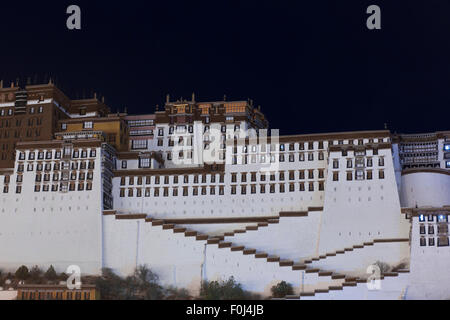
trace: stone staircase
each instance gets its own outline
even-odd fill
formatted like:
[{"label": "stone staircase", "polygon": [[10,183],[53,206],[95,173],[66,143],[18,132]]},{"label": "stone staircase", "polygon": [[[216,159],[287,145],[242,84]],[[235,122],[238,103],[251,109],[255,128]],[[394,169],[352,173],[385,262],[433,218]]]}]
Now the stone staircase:
[{"label": "stone staircase", "polygon": [[360,277],[349,277],[343,282],[341,286],[335,286],[329,290],[321,289],[303,293],[299,295],[289,295],[282,299],[289,300],[358,300],[377,299],[381,300],[394,299],[403,299],[404,292],[406,287],[405,274],[409,274],[409,269],[401,269],[394,272],[388,272],[381,274],[380,279],[379,277],[381,288],[379,289],[370,290],[367,286],[368,278]]},{"label": "stone staircase", "polygon": [[346,248],[328,253],[308,259],[303,260],[303,263],[309,264],[315,261],[318,261],[332,257],[359,249],[363,249],[365,247],[372,246],[377,243],[383,243],[404,242],[408,242],[409,244],[410,239],[408,238],[394,238],[392,239],[373,239],[375,240],[369,242],[365,242],[361,245],[362,244],[355,245],[351,247]]},{"label": "stone staircase", "polygon": [[[393,242],[406,242],[410,239],[377,239],[340,250],[311,258],[300,260],[291,259],[240,243],[242,234],[262,230],[268,230],[267,227],[280,223],[280,218],[289,217],[308,216],[308,213],[282,213],[277,217],[258,217],[254,220],[247,219],[245,223],[251,223],[251,225],[222,234],[210,235],[180,226],[177,222],[186,223],[186,220],[166,219],[154,219],[144,214],[121,214],[111,211],[104,214],[115,215],[115,220],[128,220],[141,219],[155,227],[160,227],[164,230],[179,234],[183,233],[185,238],[192,238],[209,248],[211,252],[207,259],[219,257],[225,260],[217,264],[217,275],[225,276],[228,269],[227,264],[234,263],[238,265],[237,273],[245,276],[242,280],[245,289],[247,280],[256,286],[260,285],[266,294],[270,294],[270,286],[284,280],[292,284],[295,289],[295,295],[285,297],[285,299],[310,299],[314,298],[339,299],[337,292],[362,291],[354,289],[367,282],[367,278],[352,276],[346,273],[327,270],[318,267],[313,263],[380,243]],[[385,273],[381,276],[381,280],[391,277],[396,277],[400,274],[410,272],[406,270],[398,270],[397,272]],[[246,273],[241,271],[244,267],[253,268],[258,268],[258,273],[252,272]],[[264,283],[264,279],[275,281],[268,286]],[[231,223],[238,220],[222,221],[222,223]],[[208,265],[208,269],[215,268]],[[250,280],[253,275],[254,281]],[[343,300],[346,295],[342,295]],[[240,281],[239,277],[235,280]]]},{"label": "stone staircase", "polygon": [[408,238],[396,238],[394,239],[376,239],[372,241],[346,248],[310,258],[300,260],[304,264],[320,268],[325,270],[329,269],[348,274],[353,276],[358,275],[365,274],[368,267],[378,261],[386,263],[393,266],[404,263],[409,257],[410,253],[410,244]]}]

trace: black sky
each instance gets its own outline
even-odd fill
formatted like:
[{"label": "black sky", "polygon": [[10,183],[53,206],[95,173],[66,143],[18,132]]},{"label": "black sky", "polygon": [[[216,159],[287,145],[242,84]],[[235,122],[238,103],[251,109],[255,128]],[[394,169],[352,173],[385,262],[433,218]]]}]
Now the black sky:
[{"label": "black sky", "polygon": [[[324,1],[253,1],[249,0],[229,1],[67,1],[1,2],[0,78],[9,81],[38,74],[40,79],[50,73],[70,97],[93,91],[103,94],[113,111],[127,107],[129,113],[152,113],[156,104],[163,105],[166,93],[175,98],[189,98],[194,90],[199,101],[221,100],[225,93],[228,99],[252,99],[261,106],[273,128],[280,128],[283,134],[381,129],[387,121],[390,130],[398,132],[423,132],[450,129],[450,0],[405,1]],[[82,31],[69,31],[66,27],[66,7],[71,4],[80,5],[82,12]],[[372,4],[380,5],[382,14],[382,30],[369,31],[366,27],[366,8]]]}]

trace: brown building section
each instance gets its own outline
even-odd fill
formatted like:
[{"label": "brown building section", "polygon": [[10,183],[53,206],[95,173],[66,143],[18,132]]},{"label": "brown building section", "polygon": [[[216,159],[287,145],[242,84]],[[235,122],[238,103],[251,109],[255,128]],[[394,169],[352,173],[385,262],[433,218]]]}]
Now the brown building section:
[{"label": "brown building section", "polygon": [[104,117],[108,115],[109,109],[104,103],[96,98],[80,100],[71,100],[50,81],[48,84],[38,85],[29,85],[21,87],[16,84],[11,83],[10,87],[4,88],[2,82],[0,82],[0,169],[11,168],[14,166],[16,144],[19,142],[42,141],[47,141],[55,138],[55,133],[60,131],[60,120],[88,116],[92,114],[96,117]]},{"label": "brown building section", "polygon": [[68,114],[64,111],[64,107],[68,105],[70,101],[60,90],[51,83],[44,85],[35,85],[22,88],[13,84],[8,88],[0,87],[0,168],[12,168],[14,164],[16,143],[26,141],[52,140],[57,124],[60,119],[69,118]]},{"label": "brown building section", "polygon": [[259,107],[254,107],[252,100],[244,101],[227,101],[203,102],[196,102],[193,94],[191,101],[181,100],[171,102],[168,95],[165,106],[163,111],[156,110],[156,123],[183,124],[191,123],[194,121],[202,121],[205,123],[213,122],[220,123],[238,123],[242,121],[248,121],[253,128],[258,129],[263,129],[268,128],[269,123],[261,111]]},{"label": "brown building section", "polygon": [[71,133],[81,136],[85,133],[91,132],[96,132],[101,133],[102,139],[103,141],[108,143],[114,147],[119,151],[128,151],[129,145],[129,130],[126,122],[123,116],[112,114],[107,115],[109,116],[101,117],[92,117],[61,120],[59,125],[60,131],[57,135],[57,137],[62,139],[66,136],[70,136]]},{"label": "brown building section", "polygon": [[104,103],[104,99],[98,101],[96,93],[92,99],[72,100],[68,110],[68,112],[73,116],[87,116],[91,115],[99,117],[103,117],[107,116],[110,112],[109,107]]}]

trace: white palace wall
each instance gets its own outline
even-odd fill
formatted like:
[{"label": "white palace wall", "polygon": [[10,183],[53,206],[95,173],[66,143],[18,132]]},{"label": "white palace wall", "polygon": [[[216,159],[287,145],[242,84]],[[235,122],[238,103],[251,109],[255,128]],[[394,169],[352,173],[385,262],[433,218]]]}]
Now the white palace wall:
[{"label": "white palace wall", "polygon": [[[317,179],[318,170],[315,170],[316,180],[304,180],[306,185],[305,191],[299,191],[299,173],[296,169],[294,182],[289,180],[289,171],[293,165],[281,165],[281,170],[285,171],[285,177],[283,181],[279,180],[279,176],[276,172],[276,181],[270,181],[268,174],[265,182],[259,181],[260,172],[257,173],[258,178],[257,182],[250,182],[250,173],[254,169],[250,166],[236,166],[226,165],[224,183],[218,183],[218,177],[216,181],[216,195],[209,195],[210,182],[193,184],[194,176],[189,174],[189,184],[183,184],[182,176],[180,176],[178,185],[172,183],[173,176],[170,176],[170,184],[164,184],[162,179],[160,185],[155,185],[152,178],[152,184],[140,187],[151,187],[151,196],[145,197],[143,192],[142,197],[128,197],[126,193],[124,197],[120,197],[120,188],[136,188],[136,185],[130,186],[126,178],[126,186],[121,186],[119,177],[113,178],[114,209],[122,213],[144,213],[153,218],[161,219],[166,218],[192,218],[270,216],[278,215],[279,211],[307,211],[309,207],[319,207],[323,205],[323,197],[324,191],[319,191]],[[208,187],[208,195],[194,196],[192,189],[194,185],[200,188],[204,186]],[[161,191],[159,197],[153,197],[153,190],[155,188],[169,187],[169,194],[164,198]],[[247,172],[246,195],[241,194],[241,172]],[[308,191],[308,181],[315,181],[315,191]],[[269,184],[276,184],[276,193],[269,193]],[[285,193],[279,193],[279,183],[285,183]],[[183,196],[183,186],[189,186],[189,196]],[[232,172],[236,172],[238,179],[236,183],[231,182]],[[256,184],[256,193],[252,195],[249,184]],[[290,193],[289,188],[290,181],[295,183],[295,191]],[[266,193],[260,193],[260,187],[262,183],[266,185]],[[237,194],[231,194],[232,184],[237,186]],[[218,186],[224,186],[224,195],[219,195]],[[171,190],[178,187],[178,195],[174,197]]]},{"label": "white palace wall", "polygon": [[175,233],[171,230],[163,230],[161,226],[152,226],[152,222],[147,222],[143,219],[116,219],[114,215],[104,215],[103,219],[104,233],[104,258],[105,266],[112,269],[121,276],[127,276],[133,273],[136,267],[140,265],[146,265],[159,276],[160,284],[187,289],[194,293],[198,293],[200,286],[201,275],[204,258],[204,241],[199,241],[194,237],[186,237],[184,233]]},{"label": "white palace wall", "polygon": [[[372,155],[372,150],[367,150],[367,156],[373,157],[373,176],[371,180],[366,179],[356,180],[354,173],[351,181],[346,180],[346,171],[355,169],[347,169],[347,159],[354,159],[354,151],[348,151],[348,156],[343,157],[340,152],[331,152],[329,158],[328,173],[326,182],[324,208],[320,238],[319,253],[324,254],[381,238],[407,238],[409,234],[409,223],[401,214],[400,205],[391,152],[391,148],[379,149],[379,156]],[[333,171],[339,171],[339,181],[333,181]],[[384,166],[378,166],[378,160],[380,156],[384,156]],[[339,169],[333,169],[333,159],[337,159],[339,163]],[[380,179],[378,175],[378,170],[384,170],[384,178]]]},{"label": "white palace wall", "polygon": [[[27,171],[27,164],[40,162],[28,160],[28,150],[25,160],[16,159],[16,167],[10,177],[9,192],[0,194],[0,268],[13,272],[21,265],[38,265],[44,269],[53,264],[57,272],[65,271],[69,265],[79,265],[83,274],[99,274],[102,267],[108,267],[123,277],[132,274],[137,266],[146,265],[159,276],[162,285],[186,288],[194,295],[198,294],[202,280],[228,279],[231,275],[247,290],[268,296],[272,285],[284,280],[292,284],[296,293],[342,285],[342,279],[332,279],[324,270],[349,275],[364,275],[368,265],[378,260],[393,265],[410,260],[412,273],[395,280],[388,279],[384,297],[429,298],[450,298],[442,284],[448,280],[445,271],[450,267],[447,247],[419,247],[417,223],[413,224],[411,246],[407,240],[410,236],[410,222],[401,211],[401,206],[446,206],[450,191],[450,176],[444,173],[426,172],[404,174],[398,184],[399,168],[393,159],[390,144],[383,141],[365,142],[357,145],[336,143],[329,149],[314,142],[314,147],[305,151],[297,142],[292,150],[276,145],[276,157],[283,153],[286,160],[267,170],[266,180],[261,179],[261,165],[256,163],[242,164],[244,152],[227,150],[227,156],[237,154],[238,163],[224,165],[224,172],[190,168],[188,183],[184,183],[183,172],[170,169],[169,184],[164,180],[164,170],[159,170],[160,182],[156,184],[152,171],[143,170],[151,176],[151,182],[144,181],[142,185],[130,184],[126,170],[116,169],[112,180],[113,210],[102,210],[102,150],[97,147],[91,191],[35,192],[35,171]],[[158,219],[187,219],[175,225],[212,237],[223,235],[235,250],[217,244],[202,237],[188,236],[183,232],[175,233],[164,221],[165,227],[152,223]],[[356,288],[344,287],[342,291],[330,292],[327,298],[378,298],[384,295],[367,292],[359,283]],[[25,163],[21,193],[16,193],[17,163]],[[373,164],[356,168],[356,149],[364,151],[364,159],[372,159]],[[120,190],[151,188],[151,195],[131,196]],[[357,245],[362,248],[317,260],[313,258]],[[248,253],[249,248],[276,258],[273,263]],[[194,172],[198,176],[207,175],[206,182],[194,183]],[[305,262],[309,272],[292,269],[293,262],[299,270]],[[276,221],[258,223],[263,217],[274,217]],[[356,179],[356,170],[364,170],[363,179]],[[199,221],[206,218],[219,220],[207,223]],[[0,193],[4,186],[4,179],[0,176]],[[189,195],[183,196],[183,187],[188,187]],[[153,194],[154,188],[160,188],[159,197]],[[207,187],[207,194],[200,194],[201,187]],[[163,196],[163,188],[169,188],[168,196]],[[178,183],[173,182],[174,172],[178,174]],[[239,229],[246,232],[224,235]],[[344,157],[339,148],[349,149]],[[193,187],[199,187],[198,195],[193,194]],[[140,175],[132,165],[131,174]],[[347,180],[347,172],[352,172],[352,180]],[[219,194],[219,186],[224,187],[224,195]],[[373,173],[371,180],[366,174],[370,169]],[[224,174],[224,182],[219,181],[219,174]],[[210,194],[211,185],[215,187],[215,194]],[[251,191],[250,185],[256,185],[256,192]],[[289,161],[289,154],[294,154],[294,161]],[[352,160],[352,167],[347,167],[347,160]],[[121,180],[121,176],[127,176],[125,185]],[[270,185],[275,185],[275,191],[270,193]],[[245,253],[235,246],[245,246]],[[309,268],[319,268],[323,275],[315,271]],[[379,147],[377,154],[372,151],[372,147]],[[263,183],[266,187],[264,194],[260,188]],[[300,153],[307,156],[299,162]],[[178,187],[177,197],[171,192]],[[386,241],[367,244],[377,239]],[[53,164],[55,160],[39,160]],[[236,186],[236,193],[232,195],[232,186]],[[252,172],[256,172],[256,180],[252,179]],[[216,174],[216,179],[211,181],[211,174]],[[312,169],[314,177],[307,175]],[[280,185],[286,186],[283,193]],[[245,185],[245,193],[240,192]]]},{"label": "white palace wall", "polygon": [[[17,164],[14,173],[10,176],[9,193],[0,193],[0,265],[2,269],[13,272],[22,265],[29,267],[36,265],[45,270],[52,264],[57,272],[65,272],[70,265],[79,265],[83,274],[99,274],[102,266],[102,241],[101,237],[102,187],[101,170],[93,170],[92,191],[70,191],[66,193],[34,191],[35,183],[35,171],[28,172],[25,164],[21,193],[17,194],[16,190]],[[96,148],[95,168],[101,168],[101,148]],[[4,177],[0,175],[0,190],[3,191],[4,183]],[[26,161],[25,163],[33,163],[36,170],[36,161]]]},{"label": "white palace wall", "polygon": [[422,172],[404,173],[401,178],[402,182],[402,187],[400,196],[402,207],[407,207],[411,208],[418,207],[441,207],[446,205],[450,205],[450,173],[447,171],[436,170],[428,172],[425,170]]},{"label": "white palace wall", "polygon": [[259,188],[257,194],[235,195],[231,195],[231,186],[225,186],[225,193],[223,196],[215,195],[192,196],[191,189],[188,197],[182,197],[182,188],[179,188],[179,195],[175,197],[170,194],[168,197],[145,197],[128,199],[115,196],[118,191],[117,184],[120,179],[114,178],[113,181],[114,186],[113,188],[115,207],[119,212],[126,213],[143,213],[147,214],[151,217],[160,219],[169,218],[199,218],[222,217],[272,216],[276,215],[281,211],[300,211],[307,210],[308,206],[301,203],[302,199],[307,199],[308,204],[321,204],[319,199],[313,200],[318,197],[318,192],[311,192],[307,191],[291,193],[287,191],[283,194],[270,194],[267,189],[265,194],[259,194]]}]

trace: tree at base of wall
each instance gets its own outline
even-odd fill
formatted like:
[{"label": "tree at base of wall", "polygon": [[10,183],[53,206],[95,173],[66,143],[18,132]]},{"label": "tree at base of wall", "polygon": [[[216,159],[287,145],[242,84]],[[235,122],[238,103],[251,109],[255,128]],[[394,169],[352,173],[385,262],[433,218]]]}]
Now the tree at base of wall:
[{"label": "tree at base of wall", "polygon": [[102,276],[94,279],[94,283],[97,287],[99,291],[101,299],[106,300],[158,300],[164,298],[164,290],[158,283],[158,276],[145,266],[139,266],[132,275],[125,278],[122,278],[117,275],[109,268],[104,268],[102,271]]},{"label": "tree at base of wall", "polygon": [[292,285],[284,281],[282,281],[276,285],[272,286],[271,290],[273,299],[274,298],[283,298],[287,296],[288,295],[293,295],[294,292],[293,291]]},{"label": "tree at base of wall", "polygon": [[50,281],[54,281],[57,280],[58,276],[53,266],[51,265],[45,273],[44,276],[44,278]]},{"label": "tree at base of wall", "polygon": [[29,273],[29,279],[30,283],[37,284],[41,284],[45,282],[45,279],[43,279],[43,271],[36,265],[32,267]]},{"label": "tree at base of wall", "polygon": [[20,281],[22,281],[26,280],[29,276],[29,271],[27,267],[23,265],[20,267],[19,267],[15,273],[15,278]]},{"label": "tree at base of wall", "polygon": [[205,281],[202,286],[200,294],[200,299],[209,300],[253,300],[260,299],[260,296],[253,294],[242,289],[241,284],[237,283],[232,275],[228,280],[216,281]]},{"label": "tree at base of wall", "polygon": [[380,261],[377,261],[373,264],[379,268],[381,273],[385,273],[390,271],[393,268],[390,265],[384,262]]}]

